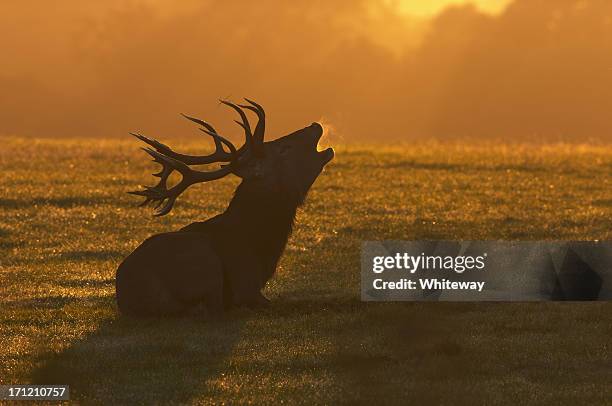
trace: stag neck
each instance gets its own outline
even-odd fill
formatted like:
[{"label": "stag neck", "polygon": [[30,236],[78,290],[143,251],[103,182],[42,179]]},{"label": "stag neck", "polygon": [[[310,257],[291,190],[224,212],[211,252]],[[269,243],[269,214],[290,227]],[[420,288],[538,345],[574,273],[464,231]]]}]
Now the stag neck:
[{"label": "stag neck", "polygon": [[238,187],[226,211],[226,215],[231,217],[238,216],[243,220],[247,219],[251,222],[256,223],[264,223],[271,226],[277,225],[282,227],[285,223],[292,224],[294,218],[300,201],[297,201],[286,194],[264,188],[256,182],[244,180]]},{"label": "stag neck", "polygon": [[[272,193],[251,182],[243,181],[237,189],[228,207],[222,216],[227,226],[243,239],[247,239],[249,246],[265,258],[268,265],[276,264],[282,254],[292,229],[298,205],[290,201],[280,193]],[[266,281],[274,271],[275,266],[269,270],[270,274],[266,276]]]}]

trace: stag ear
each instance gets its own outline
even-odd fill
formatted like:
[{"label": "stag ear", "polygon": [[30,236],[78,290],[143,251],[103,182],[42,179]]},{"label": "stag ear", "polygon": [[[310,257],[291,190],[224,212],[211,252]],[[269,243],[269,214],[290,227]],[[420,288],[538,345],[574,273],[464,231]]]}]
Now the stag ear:
[{"label": "stag ear", "polygon": [[238,166],[233,169],[232,173],[241,178],[246,180],[249,179],[255,179],[263,177],[263,164],[261,160],[249,160],[245,162],[241,162]]}]

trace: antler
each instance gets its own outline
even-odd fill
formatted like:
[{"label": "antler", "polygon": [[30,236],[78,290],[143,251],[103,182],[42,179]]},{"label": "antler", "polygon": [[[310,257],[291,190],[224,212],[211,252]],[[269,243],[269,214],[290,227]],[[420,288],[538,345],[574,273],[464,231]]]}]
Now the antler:
[{"label": "antler", "polygon": [[254,135],[253,135],[255,147],[256,148],[254,152],[258,155],[261,155],[263,152],[263,147],[265,128],[265,112],[262,106],[255,102],[246,98],[244,100],[251,104],[251,106],[247,105],[239,105],[239,107],[245,108],[251,111],[255,112],[258,117],[258,122],[256,126]]},{"label": "antler", "polygon": [[[259,156],[263,150],[263,135],[265,128],[265,114],[262,107],[255,102],[245,99],[251,106],[237,105],[228,101],[221,100],[219,101],[237,111],[242,121],[235,120],[245,131],[245,143],[239,150],[228,140],[220,135],[211,124],[199,119],[182,114],[184,117],[202,126],[200,130],[213,138],[215,145],[215,150],[211,155],[200,156],[188,155],[175,152],[165,144],[137,133],[130,133],[147,144],[154,148],[141,148],[154,158],[152,160],[162,165],[162,170],[154,175],[161,179],[155,186],[143,186],[144,190],[128,192],[135,195],[144,196],[146,200],[139,206],[144,206],[151,202],[157,202],[155,216],[162,216],[170,212],[178,196],[192,184],[211,181],[221,178],[234,171],[239,163],[251,156],[247,152],[253,150],[253,155]],[[191,169],[188,165],[209,164],[219,162],[230,162],[216,171],[204,172]],[[241,107],[255,112],[259,119],[253,134],[247,117]],[[168,190],[167,185],[167,180],[174,170],[182,174],[182,181]],[[225,151],[224,146],[228,148],[229,152]]]},{"label": "antler", "polygon": [[[128,193],[145,197],[147,199],[139,206],[143,206],[151,202],[157,202],[155,216],[162,216],[170,212],[178,196],[192,184],[211,181],[224,177],[231,172],[233,168],[231,164],[215,171],[209,172],[196,171],[192,169],[184,163],[147,147],[142,149],[154,158],[152,160],[162,165],[162,170],[158,173],[153,175],[160,177],[159,183],[152,187],[148,186],[144,186],[144,190],[128,192]],[[169,189],[167,187],[167,180],[169,176],[174,170],[178,171],[182,176],[181,182]],[[236,151],[235,147],[231,143],[231,153],[235,155]]]},{"label": "antler", "polygon": [[[182,114],[182,116],[202,126],[201,131],[213,137],[216,149],[214,154],[203,156],[198,156],[183,154],[174,151],[166,145],[154,139],[150,138],[138,133],[129,133],[151,146],[160,153],[180,161],[188,165],[200,165],[218,162],[229,162],[231,159],[231,155],[223,150],[222,143],[229,147],[228,140],[220,136],[213,126],[203,120]],[[263,144],[265,129],[265,112],[262,106],[251,100],[245,98],[244,100],[253,105],[237,105],[231,102],[224,100],[219,101],[235,110],[240,115],[241,121],[233,120],[245,130],[245,141],[242,147],[237,150],[238,156],[242,156],[246,150],[254,150],[260,156],[263,149]],[[258,122],[253,134],[250,125],[245,113],[241,108],[247,109],[256,113],[258,117]]]},{"label": "antler", "polygon": [[232,156],[223,149],[223,143],[230,148],[234,146],[231,142],[219,135],[213,126],[202,120],[182,114],[182,116],[204,127],[199,129],[214,138],[215,146],[215,153],[204,156],[195,156],[178,153],[174,151],[166,145],[154,139],[151,139],[138,133],[129,133],[156,149],[157,151],[167,156],[180,161],[188,165],[200,165],[218,162],[229,162]]}]

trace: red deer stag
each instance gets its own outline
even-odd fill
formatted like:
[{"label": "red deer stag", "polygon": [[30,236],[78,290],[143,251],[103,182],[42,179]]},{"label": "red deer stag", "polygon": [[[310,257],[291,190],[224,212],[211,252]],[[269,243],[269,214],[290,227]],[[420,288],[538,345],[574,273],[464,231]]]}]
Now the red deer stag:
[{"label": "red deer stag", "polygon": [[[157,203],[155,215],[161,216],[170,212],[178,196],[193,184],[212,181],[230,174],[236,175],[242,179],[226,211],[203,222],[195,222],[177,231],[158,234],[147,239],[122,262],[116,271],[116,290],[118,306],[122,313],[137,316],[153,316],[181,314],[202,303],[214,315],[231,306],[257,307],[269,303],[260,291],[273,275],[291,232],[297,208],[302,204],[309,189],[325,166],[335,156],[332,148],[318,152],[317,146],[323,130],[320,124],[316,123],[273,141],[264,142],[265,112],[259,104],[245,98],[247,105],[237,105],[228,101],[220,101],[238,113],[245,138],[244,145],[238,149],[206,122],[189,116],[184,116],[199,125],[201,130],[212,138],[216,148],[213,154],[201,156],[187,155],[175,152],[164,144],[139,134],[132,134],[150,146],[143,149],[163,168],[156,176],[160,178],[158,185],[130,193],[145,197],[143,204]],[[189,166],[213,163],[222,163],[219,169],[207,172],[193,169]],[[174,170],[182,175],[181,182],[169,188],[166,181]],[[258,121],[253,132],[244,110],[257,114]]]}]

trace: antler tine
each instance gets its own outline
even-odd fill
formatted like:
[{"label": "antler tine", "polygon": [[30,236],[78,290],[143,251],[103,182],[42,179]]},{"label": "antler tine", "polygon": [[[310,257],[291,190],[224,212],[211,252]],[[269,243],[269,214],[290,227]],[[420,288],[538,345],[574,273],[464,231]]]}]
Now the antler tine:
[{"label": "antler tine", "polygon": [[[192,117],[182,114],[183,117],[200,125],[205,128],[200,128],[200,130],[212,137],[215,143],[216,149],[215,153],[208,155],[211,157],[217,154],[224,158],[227,154],[224,150],[222,144],[226,145],[230,151],[230,161],[235,159],[236,149],[234,145],[227,139],[221,136],[212,125],[200,119]],[[226,159],[221,159],[218,161],[226,161]]]},{"label": "antler tine", "polygon": [[[201,156],[188,155],[175,152],[168,146],[154,139],[150,138],[138,133],[134,133],[130,132],[130,134],[149,145],[159,152],[167,156],[178,160],[188,165],[197,165],[208,164],[218,162],[228,162],[232,160],[232,154],[224,151],[221,143],[223,143],[229,147],[230,142],[222,137],[218,136],[213,136],[215,144],[215,151],[213,154]],[[190,117],[184,116],[193,121],[197,120]],[[214,130],[213,126],[208,125],[211,129]],[[201,124],[205,122],[198,123],[199,119],[196,123]]]},{"label": "antler tine", "polygon": [[240,152],[250,149],[252,145],[253,135],[251,129],[250,124],[246,115],[242,109],[237,105],[229,101],[225,100],[218,100],[223,104],[227,105],[236,111],[240,115],[241,121],[233,120],[244,129],[245,135],[245,144],[240,148]]},{"label": "antler tine", "polygon": [[200,128],[199,130],[211,136],[215,140],[216,144],[217,142],[225,144],[229,149],[230,150],[230,154],[234,156],[238,153],[234,145],[228,140],[217,133],[209,130],[207,129]]},{"label": "antler tine", "polygon": [[166,145],[154,139],[149,138],[141,134],[137,133],[130,132],[129,134],[152,146],[153,147],[157,150],[163,153],[165,152],[169,152],[173,151]]},{"label": "antler tine", "polygon": [[[216,131],[212,125],[200,119],[199,119],[185,115],[185,114],[181,113],[181,115],[189,120],[194,122],[202,126],[212,132],[218,135]],[[216,150],[221,149],[222,149],[221,140],[216,136],[212,136],[213,139],[215,143],[215,146]],[[203,128],[199,130],[203,131]]]},{"label": "antler tine", "polygon": [[251,111],[255,112],[258,117],[258,122],[255,129],[254,136],[253,134],[255,144],[259,146],[263,144],[264,140],[265,130],[265,111],[262,106],[255,102],[247,98],[244,98],[245,101],[251,105],[239,105],[240,107],[245,108]]},{"label": "antler tine", "polygon": [[217,132],[213,126],[205,121],[197,118],[186,115],[182,113],[181,114],[183,117],[204,127],[210,131],[215,133],[216,135],[217,133]]},{"label": "antler tine", "polygon": [[265,112],[262,106],[256,102],[250,99],[246,98],[243,99],[253,106],[258,110],[265,114]]},{"label": "antler tine", "polygon": [[[152,202],[157,202],[155,216],[162,216],[170,212],[178,196],[191,185],[196,183],[212,181],[225,176],[231,172],[233,168],[231,164],[214,171],[208,172],[197,171],[192,169],[185,163],[171,157],[165,155],[151,148],[141,148],[153,157],[154,161],[162,165],[162,171],[158,174],[161,180],[154,186],[144,186],[144,190],[133,191],[128,193],[144,197],[146,198],[142,205]],[[167,187],[167,179],[174,170],[178,171],[182,176],[182,180],[176,185],[169,189]]]}]

